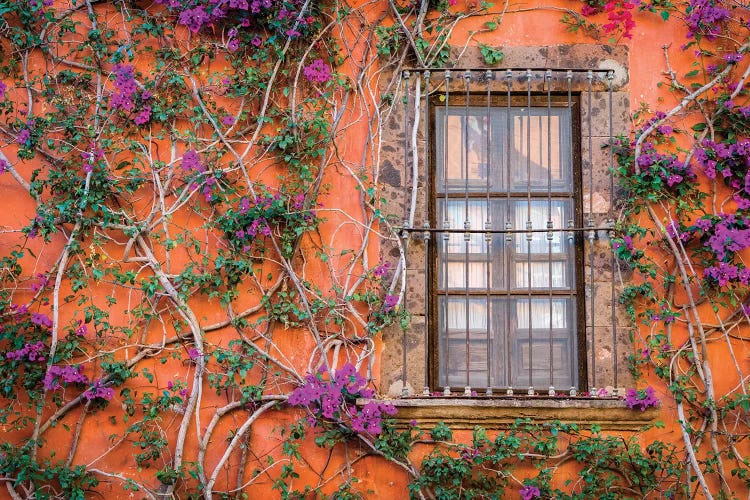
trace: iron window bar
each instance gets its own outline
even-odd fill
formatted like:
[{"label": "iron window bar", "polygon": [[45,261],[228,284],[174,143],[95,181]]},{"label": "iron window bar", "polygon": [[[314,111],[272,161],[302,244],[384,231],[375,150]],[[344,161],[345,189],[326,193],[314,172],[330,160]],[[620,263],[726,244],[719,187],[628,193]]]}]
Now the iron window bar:
[{"label": "iron window bar", "polygon": [[[591,322],[583,321],[591,336],[591,391],[596,392],[595,352],[596,348],[594,308],[595,292],[594,267],[594,241],[599,238],[599,232],[604,231],[612,238],[614,225],[613,216],[614,190],[613,171],[614,163],[612,147],[609,152],[610,199],[605,226],[595,225],[593,201],[594,188],[593,171],[593,135],[591,119],[593,83],[595,74],[602,75],[601,82],[606,79],[609,102],[609,137],[611,142],[613,135],[612,86],[614,71],[610,69],[529,67],[521,68],[412,68],[401,70],[404,78],[405,132],[409,129],[409,110],[410,106],[409,81],[411,74],[417,75],[416,85],[421,86],[424,80],[424,124],[427,131],[430,118],[429,108],[430,93],[440,92],[444,100],[443,159],[443,192],[433,199],[429,187],[429,175],[425,175],[425,206],[444,197],[445,206],[443,228],[431,227],[429,219],[426,215],[423,227],[410,227],[406,216],[402,227],[396,227],[405,242],[421,233],[426,252],[432,234],[443,233],[443,244],[432,247],[438,254],[442,254],[443,282],[442,290],[448,291],[448,274],[447,269],[449,240],[452,234],[463,234],[466,247],[464,253],[464,273],[465,303],[466,383],[464,395],[470,395],[470,357],[469,350],[470,332],[469,313],[469,288],[475,288],[469,285],[468,265],[469,245],[473,234],[483,234],[485,238],[485,250],[487,257],[485,292],[487,299],[486,350],[487,348],[486,396],[492,396],[492,370],[489,360],[491,352],[490,341],[490,309],[489,298],[504,293],[510,293],[511,286],[506,283],[503,289],[493,288],[490,283],[490,250],[492,246],[492,234],[506,234],[506,247],[512,239],[513,234],[525,234],[527,242],[528,300],[529,372],[529,395],[536,394],[532,386],[532,358],[533,354],[532,343],[532,296],[537,297],[539,292],[539,285],[532,285],[531,272],[531,242],[535,233],[546,233],[548,242],[548,262],[551,269],[553,260],[551,259],[553,234],[566,233],[571,243],[575,234],[586,234],[577,241],[588,246],[590,262],[590,279],[586,293],[587,298],[585,302],[591,315]],[[573,109],[572,86],[573,73],[585,74],[587,86],[584,91],[587,95],[586,101],[588,116],[586,133],[588,140],[588,184],[589,190],[588,211],[584,213],[580,205],[571,205],[571,209],[589,217],[580,220],[586,227],[577,226],[573,220],[573,212],[569,213],[568,226],[555,228],[552,218],[552,199],[566,196],[572,201],[573,191],[577,187],[571,186],[567,194],[557,193],[553,196],[551,170],[552,161],[551,138],[551,98],[553,74],[562,72],[567,83],[567,109]],[[505,75],[507,96],[507,110],[511,105],[511,94],[517,95],[519,88],[511,92],[513,78],[517,84],[524,80],[527,100],[526,108],[526,187],[527,219],[525,228],[514,229],[510,217],[509,207],[512,199],[517,202],[521,200],[521,193],[515,193],[511,198],[511,188],[507,187],[502,193],[491,193],[490,185],[491,125],[491,112],[493,96],[492,83],[500,72]],[[487,211],[484,229],[472,229],[469,214],[469,199],[476,200],[478,191],[469,189],[468,129],[469,117],[469,101],[474,92],[470,87],[472,82],[479,83],[486,82],[486,156],[485,160],[486,176],[485,192]],[[532,198],[543,198],[542,193],[531,190],[531,138],[532,78],[542,77],[547,97],[547,191],[544,199],[547,203],[547,220],[546,227],[535,228],[531,218],[531,210]],[[460,170],[464,180],[464,193],[454,191],[455,187],[451,184],[449,190],[448,173],[448,117],[451,116],[450,108],[459,109],[455,104],[451,106],[451,79],[463,79],[465,84],[464,114],[460,116],[463,129],[463,143],[458,154],[462,156]],[[616,317],[614,306],[615,285],[614,280],[616,257],[612,250],[610,255],[612,303],[611,321],[614,356],[614,370],[615,392],[617,387],[617,350]],[[499,196],[505,197],[507,203],[505,229],[495,229],[492,224],[490,202],[491,197],[499,200]],[[404,133],[404,154],[405,165],[404,178],[405,202],[408,198],[406,190],[415,189],[418,182],[414,175],[408,180],[410,159],[408,153],[410,147],[416,148],[416,144],[410,146],[408,134]],[[448,214],[449,200],[457,201],[463,197],[464,205],[464,217],[463,228],[451,226]],[[554,366],[552,328],[553,324],[552,315],[552,273],[548,272],[549,276],[548,291],[550,299],[549,324],[550,383],[554,381]],[[449,380],[447,361],[448,350],[447,333],[443,337],[443,351],[441,356],[446,356],[444,394],[449,394],[452,390]],[[507,179],[500,182],[510,187],[510,133],[508,133],[508,145],[506,152]],[[425,382],[423,395],[430,395],[429,359],[425,355]],[[425,135],[424,162],[429,165],[430,151],[429,142]],[[402,373],[402,396],[406,395],[407,370],[404,365]],[[436,78],[439,84],[430,88],[430,77],[441,74],[443,78]],[[403,362],[405,366],[407,345],[405,331],[403,341]],[[447,301],[443,302],[444,321],[447,321]],[[429,317],[430,300],[426,300],[425,313]],[[538,124],[540,138],[543,130],[541,115]],[[574,359],[579,353],[581,340],[579,336],[579,347],[573,350]],[[425,285],[431,282],[427,268],[425,274]],[[540,142],[539,160],[541,164],[543,155]],[[557,85],[563,80],[558,76],[553,79]],[[570,392],[571,397],[576,395],[576,390],[573,386]],[[554,388],[550,386],[549,395],[555,396]],[[585,182],[584,178],[577,180],[579,186]],[[438,90],[442,81],[445,85],[444,90]],[[414,156],[410,162],[422,162]],[[429,340],[429,333],[425,329],[425,340]],[[513,394],[512,388],[508,387],[508,394]],[[506,322],[510,314],[506,312],[505,316]],[[419,114],[417,102],[416,110],[414,114]],[[444,251],[440,253],[440,247],[445,247]],[[570,288],[570,293],[574,294],[574,288]],[[583,340],[584,346],[587,340],[585,335]],[[518,297],[518,289],[513,295]],[[510,113],[506,117],[510,122]],[[406,202],[404,211],[408,211]],[[461,92],[455,92],[459,97]],[[416,94],[415,100],[420,99]]]},{"label": "iron window bar", "polygon": [[425,67],[421,68],[407,68],[402,70],[402,73],[406,72],[419,73],[430,72],[431,74],[440,73],[489,73],[523,72],[525,77],[526,71],[539,72],[548,72],[546,71],[566,73],[568,72],[577,73],[596,73],[605,74],[613,73],[613,69],[576,68],[561,68],[539,67],[496,68],[446,68]]}]

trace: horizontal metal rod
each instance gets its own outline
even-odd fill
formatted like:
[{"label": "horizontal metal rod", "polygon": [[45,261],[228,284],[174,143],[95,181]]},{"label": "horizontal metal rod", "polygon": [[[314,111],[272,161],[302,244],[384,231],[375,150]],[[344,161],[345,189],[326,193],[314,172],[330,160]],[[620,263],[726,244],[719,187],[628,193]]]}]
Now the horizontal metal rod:
[{"label": "horizontal metal rod", "polygon": [[442,73],[446,72],[457,73],[469,72],[476,73],[483,73],[490,72],[494,73],[521,72],[526,73],[527,71],[538,72],[543,72],[550,71],[554,73],[565,73],[569,72],[576,73],[588,73],[589,71],[593,73],[602,73],[604,74],[613,73],[613,69],[595,69],[573,68],[555,68],[534,67],[530,68],[410,68],[402,70],[402,75],[404,72],[423,73],[428,71],[432,73]]},{"label": "horizontal metal rod", "polygon": [[410,228],[395,228],[396,232],[402,231],[419,233],[418,232],[442,233],[463,234],[517,234],[536,233],[559,232],[576,232],[599,231],[609,231],[613,229],[612,227],[602,226],[604,227],[562,228],[518,229],[495,229],[491,230],[481,229],[471,229],[453,228],[447,229],[418,227]]}]

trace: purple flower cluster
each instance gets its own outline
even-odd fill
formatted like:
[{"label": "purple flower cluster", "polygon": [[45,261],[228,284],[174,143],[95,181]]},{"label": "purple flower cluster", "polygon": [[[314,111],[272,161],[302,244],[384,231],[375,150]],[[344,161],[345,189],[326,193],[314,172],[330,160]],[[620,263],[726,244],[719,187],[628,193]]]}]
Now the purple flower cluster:
[{"label": "purple flower cluster", "polygon": [[198,155],[194,150],[189,150],[184,153],[182,160],[181,166],[183,170],[188,171],[206,172],[206,167],[202,164]]},{"label": "purple flower cluster", "polygon": [[[241,198],[239,203],[238,214],[243,215],[250,214],[249,221],[245,223],[244,227],[234,232],[234,237],[239,240],[253,240],[259,235],[266,236],[270,236],[272,233],[267,216],[272,216],[272,214],[278,210],[281,198],[279,194],[271,196],[256,196],[253,205],[249,198],[245,197]],[[245,248],[249,251],[249,241]],[[304,201],[304,194],[302,199]]]},{"label": "purple flower cluster", "polygon": [[79,324],[78,325],[74,332],[77,336],[81,337],[85,336],[88,332],[87,326],[80,319],[77,324]]},{"label": "purple flower cluster", "polygon": [[134,122],[137,125],[144,125],[150,121],[151,110],[151,106],[145,104],[140,111],[135,115]]},{"label": "purple flower cluster", "polygon": [[49,278],[45,274],[41,273],[37,273],[36,279],[38,280],[31,284],[31,291],[35,293],[46,287],[49,282]]},{"label": "purple flower cluster", "polygon": [[705,36],[709,41],[715,39],[721,32],[722,26],[730,17],[730,12],[727,8],[722,7],[719,0],[690,0],[689,6],[687,10],[688,15],[685,20],[688,26],[688,38],[699,35]]},{"label": "purple flower cluster", "polygon": [[644,412],[647,408],[658,406],[660,401],[656,396],[654,389],[650,386],[644,390],[628,389],[626,393],[625,402],[627,407],[631,409],[636,409]]},{"label": "purple flower cluster", "polygon": [[331,78],[330,67],[321,59],[316,59],[310,64],[304,67],[303,72],[304,75],[307,80],[313,83],[320,83],[320,84],[328,82]]},{"label": "purple flower cluster", "polygon": [[213,198],[213,192],[214,188],[218,186],[218,182],[216,177],[207,177],[203,185],[201,192],[203,195],[206,202],[211,202]]},{"label": "purple flower cluster", "polygon": [[111,400],[114,395],[113,389],[104,386],[101,379],[97,379],[94,383],[92,387],[87,390],[84,394],[84,396],[88,401],[98,398],[102,398],[106,400]]},{"label": "purple flower cluster", "polygon": [[[191,32],[196,33],[205,25],[209,24],[211,21],[211,15],[209,15],[203,5],[200,5],[181,11],[178,18],[178,23],[187,27]],[[223,17],[224,12],[219,9],[215,10],[217,18],[219,16]]]},{"label": "purple flower cluster", "polygon": [[470,461],[476,458],[481,454],[481,450],[480,450],[476,448],[465,448],[461,450],[460,455],[461,453],[461,458],[465,460]]},{"label": "purple flower cluster", "polygon": [[32,132],[36,124],[36,120],[30,118],[19,132],[16,138],[16,142],[20,145],[26,147],[31,146]]},{"label": "purple flower cluster", "polygon": [[127,111],[132,111],[134,107],[134,98],[137,93],[137,86],[134,77],[133,67],[128,65],[116,65],[113,69],[115,76],[115,80],[114,85],[117,90],[112,96],[110,102],[111,106],[115,109],[121,109]]},{"label": "purple flower cluster", "polygon": [[[658,152],[650,142],[644,142],[641,154],[636,160],[638,165],[644,173],[659,178],[671,188],[687,180],[691,180],[695,177],[690,165],[680,160],[673,154],[662,154]],[[671,134],[671,128],[667,131]]]},{"label": "purple flower cluster", "polygon": [[7,88],[7,86],[4,82],[0,81],[0,99],[5,99]]},{"label": "purple flower cluster", "polygon": [[704,243],[704,248],[711,251],[720,261],[729,261],[735,253],[750,247],[750,218],[741,216],[737,214],[728,214],[720,213],[714,216],[705,216],[698,219],[687,231],[701,234],[701,239]]},{"label": "purple flower cluster", "polygon": [[394,295],[388,294],[384,297],[383,306],[383,311],[388,312],[392,311],[398,304],[400,299],[400,295]]},{"label": "purple flower cluster", "polygon": [[6,353],[6,359],[9,359],[19,361],[27,360],[33,362],[40,362],[45,361],[46,346],[43,342],[39,341],[33,344],[26,343],[24,347],[20,349]]},{"label": "purple flower cluster", "polygon": [[81,156],[84,162],[82,169],[85,174],[92,171],[96,163],[104,158],[104,150],[100,148],[92,141],[89,150],[82,152]]},{"label": "purple flower cluster", "polygon": [[235,28],[231,28],[228,33],[227,44],[227,49],[231,52],[236,52],[239,48],[239,40],[237,37],[239,31]]},{"label": "purple flower cluster", "polygon": [[541,497],[541,493],[538,487],[531,485],[525,485],[520,489],[520,494],[521,500],[532,500]]},{"label": "purple flower cluster", "polygon": [[292,198],[292,209],[298,211],[303,209],[304,207],[305,197],[304,193],[299,193]]},{"label": "purple flower cluster", "polygon": [[312,414],[308,421],[313,426],[319,418],[343,424],[349,424],[354,432],[366,432],[373,435],[379,435],[382,431],[382,421],[383,415],[395,415],[397,409],[391,404],[372,401],[365,404],[360,411],[354,404],[357,398],[373,398],[374,392],[366,387],[367,381],[356,369],[352,364],[348,363],[333,373],[329,373],[324,368],[315,375],[309,374],[305,377],[305,384],[295,389],[289,396],[288,403],[293,406],[306,407]]},{"label": "purple flower cluster", "polygon": [[51,328],[53,324],[52,320],[46,315],[42,313],[33,313],[30,319],[32,323],[42,327]]},{"label": "purple flower cluster", "polygon": [[388,262],[382,262],[384,263],[380,264],[373,269],[373,274],[375,277],[382,278],[386,276],[388,272],[390,267],[390,263]]},{"label": "purple flower cluster", "polygon": [[[136,100],[140,97],[140,101],[146,101],[150,99],[151,93],[147,91],[139,92],[135,79],[133,66],[117,64],[113,69],[115,76],[115,80],[114,85],[116,90],[112,95],[110,99],[110,104],[113,109],[118,109],[129,113],[136,111]],[[133,120],[136,125],[143,125],[150,121],[151,110],[151,106],[144,104],[136,113]]]},{"label": "purple flower cluster", "polygon": [[[252,21],[257,23],[266,22],[268,26],[279,30],[290,37],[296,37],[302,35],[297,28],[305,28],[315,20],[308,16],[299,17],[299,10],[304,2],[300,0],[290,0],[283,2],[275,2],[271,0],[156,0],[156,3],[167,5],[167,9],[178,14],[178,24],[187,27],[192,33],[197,33],[204,28],[213,26],[222,19],[240,19],[240,27],[249,27]],[[226,47],[233,52],[239,48],[239,41],[231,35]]]},{"label": "purple flower cluster", "polygon": [[[650,316],[652,321],[663,321],[667,324],[674,323],[678,315],[678,314],[671,310],[667,303],[662,303],[660,307],[660,313],[654,313]],[[651,353],[651,349],[647,348],[642,353],[649,352],[643,357],[649,357]]]},{"label": "purple flower cluster", "polygon": [[723,261],[727,256],[727,252],[738,252],[750,246],[750,219],[745,218],[739,219],[736,215],[730,214],[719,214],[720,219],[713,224],[712,231],[707,231],[709,235],[706,245],[711,249],[718,259]]},{"label": "purple flower cluster", "polygon": [[68,384],[74,383],[79,384],[84,384],[88,383],[88,379],[84,374],[80,373],[80,366],[73,366],[69,365],[63,366],[53,365],[48,370],[43,380],[43,386],[45,390],[55,390],[61,387],[61,382]]},{"label": "purple flower cluster", "polygon": [[743,203],[738,201],[741,209],[750,208],[750,203],[745,199],[750,198],[750,140],[745,139],[732,144],[718,143],[709,140],[705,140],[701,143],[701,147],[697,148],[694,155],[699,164],[703,167],[706,176],[711,179],[715,179],[719,173],[727,185],[738,193],[737,199],[746,201]]},{"label": "purple flower cluster", "polygon": [[731,282],[738,282],[746,287],[750,281],[750,269],[743,267],[739,267],[735,265],[724,262],[720,262],[718,265],[710,267],[704,268],[704,277],[709,280],[713,281],[721,287],[727,286]]}]

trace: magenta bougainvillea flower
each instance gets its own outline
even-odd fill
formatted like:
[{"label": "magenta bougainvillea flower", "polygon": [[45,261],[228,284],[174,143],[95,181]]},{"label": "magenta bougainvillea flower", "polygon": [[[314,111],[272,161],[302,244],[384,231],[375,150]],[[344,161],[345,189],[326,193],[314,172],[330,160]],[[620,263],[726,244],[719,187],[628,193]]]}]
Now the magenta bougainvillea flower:
[{"label": "magenta bougainvillea flower", "polygon": [[313,83],[320,83],[320,84],[328,82],[331,78],[331,74],[330,69],[327,63],[321,59],[316,59],[310,64],[304,67],[303,72],[306,79]]},{"label": "magenta bougainvillea flower", "polygon": [[356,432],[377,435],[382,432],[382,419],[384,415],[390,416],[395,415],[397,410],[392,404],[376,401],[367,402],[360,410],[355,404],[357,398],[373,398],[374,392],[366,387],[367,381],[356,369],[352,364],[348,363],[332,373],[322,369],[316,375],[308,374],[305,378],[305,383],[293,391],[288,398],[288,404],[306,408],[311,414],[307,421],[312,426],[316,425],[319,420],[347,424]]},{"label": "magenta bougainvillea flower", "polygon": [[656,396],[655,390],[650,386],[644,390],[628,389],[626,393],[625,403],[628,408],[644,411],[648,408],[658,406],[660,401]]}]

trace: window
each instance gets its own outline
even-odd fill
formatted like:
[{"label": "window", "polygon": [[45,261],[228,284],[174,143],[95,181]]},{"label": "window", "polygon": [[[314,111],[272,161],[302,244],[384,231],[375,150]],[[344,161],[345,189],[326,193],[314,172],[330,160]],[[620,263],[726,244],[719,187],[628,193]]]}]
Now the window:
[{"label": "window", "polygon": [[551,93],[492,95],[459,92],[431,100],[433,163],[431,170],[430,226],[438,229],[429,257],[432,268],[430,333],[432,358],[432,387],[464,388],[576,387],[585,377],[585,353],[585,337],[577,335],[585,322],[582,286],[582,236],[571,229],[581,226],[580,112],[576,95]]},{"label": "window", "polygon": [[[380,373],[384,394],[414,399],[417,406],[435,395],[486,395],[526,394],[531,385],[536,396],[546,395],[551,385],[556,393],[583,398],[613,396],[632,383],[627,359],[634,354],[627,313],[616,300],[630,278],[628,265],[621,265],[610,243],[618,203],[613,175],[612,133],[630,128],[627,49],[578,44],[558,47],[503,47],[510,68],[483,67],[479,48],[463,48],[454,63],[457,67],[474,69],[419,68],[402,71],[401,87],[383,123],[378,177],[395,237],[379,240],[379,261],[389,261],[395,274],[388,279],[394,291],[400,291],[411,319],[406,329],[396,325],[384,329]],[[518,67],[534,61],[557,69]],[[486,403],[502,405],[503,397]]]}]

